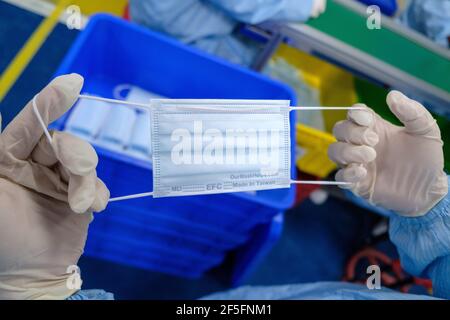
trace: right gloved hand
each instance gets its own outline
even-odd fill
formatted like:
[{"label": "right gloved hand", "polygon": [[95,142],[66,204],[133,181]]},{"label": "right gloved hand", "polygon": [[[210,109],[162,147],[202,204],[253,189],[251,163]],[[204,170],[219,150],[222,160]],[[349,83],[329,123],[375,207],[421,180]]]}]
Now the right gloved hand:
[{"label": "right gloved hand", "polygon": [[336,176],[336,180],[353,183],[349,188],[356,194],[366,199],[373,204],[395,211],[402,215],[409,216],[420,216],[425,214],[437,204],[448,192],[448,180],[444,168],[443,143],[438,125],[429,112],[419,103],[410,99],[398,91],[392,91],[387,97],[387,104],[404,126],[396,126],[384,120],[372,110],[363,105],[368,110],[349,110],[347,120],[339,122],[335,125],[333,132],[338,141],[330,146],[328,151],[329,157],[341,167]]}]

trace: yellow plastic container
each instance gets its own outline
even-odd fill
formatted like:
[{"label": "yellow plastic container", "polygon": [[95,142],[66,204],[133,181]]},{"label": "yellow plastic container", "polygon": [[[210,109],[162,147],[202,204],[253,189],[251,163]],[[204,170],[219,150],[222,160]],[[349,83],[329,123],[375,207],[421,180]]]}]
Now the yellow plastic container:
[{"label": "yellow plastic container", "polygon": [[328,146],[336,141],[333,135],[301,124],[296,124],[296,136],[297,144],[307,152],[299,159],[298,159],[296,164],[299,169],[304,172],[318,177],[323,178],[327,176],[336,169],[336,165],[328,158],[327,153]]},{"label": "yellow plastic container", "polygon": [[[350,106],[356,103],[357,97],[355,90],[353,75],[333,65],[286,45],[281,45],[273,59],[281,58],[298,70],[300,78],[309,86],[316,89],[320,92],[320,101],[322,106]],[[327,153],[328,146],[337,140],[331,135],[334,124],[338,121],[344,119],[346,115],[346,111],[322,111],[326,132],[300,124],[296,126],[297,143],[305,152],[297,161],[296,165],[303,172],[322,178],[327,176],[336,169],[336,165],[328,158]]]},{"label": "yellow plastic container", "polygon": [[[320,101],[322,106],[351,106],[357,102],[357,95],[355,89],[353,75],[346,71],[338,67],[293,48],[283,44],[279,48],[273,58],[282,58],[291,65],[297,68],[305,82],[310,86],[319,90],[320,94]],[[325,126],[327,132],[332,132],[333,125],[339,120],[344,119],[346,115],[346,111],[323,111],[322,113],[324,118]]]}]

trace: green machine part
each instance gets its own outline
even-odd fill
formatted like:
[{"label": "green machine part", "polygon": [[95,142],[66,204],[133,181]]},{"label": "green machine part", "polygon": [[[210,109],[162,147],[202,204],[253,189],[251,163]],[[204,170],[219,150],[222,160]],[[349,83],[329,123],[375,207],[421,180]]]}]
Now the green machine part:
[{"label": "green machine part", "polygon": [[[366,24],[367,18],[333,0],[329,0],[326,13],[318,18],[309,21],[308,25],[385,62],[403,71],[427,82],[445,91],[450,92],[450,60],[437,53],[427,49],[422,46],[387,28],[382,28],[378,30],[369,30]],[[359,100],[371,107],[383,117],[395,124],[399,124],[397,119],[390,111],[386,103],[385,98],[389,90],[380,86],[361,79],[355,78],[355,87]],[[446,171],[450,173],[450,120],[434,114],[440,127],[444,142],[445,164]]]},{"label": "green machine part", "polygon": [[411,40],[387,28],[376,29],[372,30],[368,29],[366,23],[367,17],[363,16],[352,10],[332,0],[329,0],[327,7],[327,11],[320,18],[309,20],[308,25],[364,52],[379,59],[384,62],[396,67],[403,71],[427,82],[445,91],[450,92],[450,60],[437,53],[427,49]]}]

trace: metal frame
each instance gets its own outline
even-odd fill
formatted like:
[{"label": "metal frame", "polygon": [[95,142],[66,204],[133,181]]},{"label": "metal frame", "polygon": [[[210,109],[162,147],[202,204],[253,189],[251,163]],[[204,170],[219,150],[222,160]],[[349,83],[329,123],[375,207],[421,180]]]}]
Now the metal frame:
[{"label": "metal frame", "polygon": [[[393,18],[383,15],[382,18],[382,24],[384,28],[387,28],[397,33],[410,40],[415,42],[423,47],[440,55],[445,58],[450,59],[450,50],[445,49],[421,34],[410,29],[396,22]],[[367,7],[361,3],[353,0],[334,0],[334,2],[338,3],[357,13],[361,15],[367,15],[366,11]]]},{"label": "metal frame", "polygon": [[[247,31],[266,35],[268,42],[265,49],[256,60],[255,69],[260,70],[267,62],[276,50],[280,43],[284,40],[288,41],[291,46],[340,66],[353,73],[360,75],[378,83],[384,84],[407,93],[425,104],[436,113],[450,118],[450,93],[435,86],[379,59],[307,25],[303,24],[288,24],[270,22],[255,26],[248,27]],[[396,24],[392,19],[385,17],[383,21],[383,25],[417,43],[449,59],[450,53],[445,51],[427,39]],[[334,0],[360,13],[365,14],[364,6],[350,0]]]}]

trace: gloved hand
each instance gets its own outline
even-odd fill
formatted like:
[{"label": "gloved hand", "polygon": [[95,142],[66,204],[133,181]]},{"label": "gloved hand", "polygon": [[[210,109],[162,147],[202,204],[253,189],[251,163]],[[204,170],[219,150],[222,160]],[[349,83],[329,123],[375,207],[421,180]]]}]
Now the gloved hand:
[{"label": "gloved hand", "polygon": [[313,0],[313,3],[311,15],[312,18],[316,18],[322,14],[326,11],[326,8],[327,0]]},{"label": "gloved hand", "polygon": [[356,194],[368,200],[373,204],[395,211],[402,215],[409,216],[420,216],[425,214],[437,204],[448,192],[448,181],[444,169],[443,143],[438,125],[429,112],[419,103],[410,99],[398,91],[391,91],[387,97],[387,104],[404,126],[396,126],[384,120],[372,110],[363,105],[367,110],[352,110],[348,112],[348,120],[338,122],[335,126],[333,132],[338,141],[330,146],[328,152],[330,158],[342,168],[336,175],[336,181],[353,182],[349,188]]},{"label": "gloved hand", "polygon": [[[55,299],[66,298],[78,290],[66,284],[72,273],[68,273],[68,266],[76,265],[83,251],[87,234],[88,226],[93,217],[91,212],[104,210],[109,198],[109,191],[96,175],[97,156],[93,148],[87,143],[64,132],[52,132],[54,150],[44,135],[30,102],[8,126],[0,136],[0,299]],[[83,84],[83,78],[75,73],[55,78],[37,97],[37,107],[45,123],[50,123],[65,113],[75,102]]]}]

